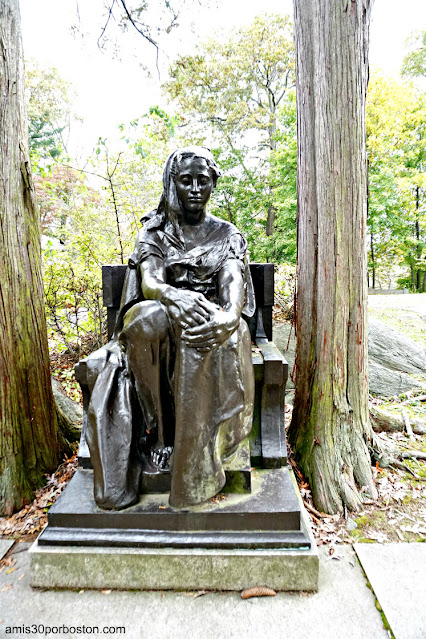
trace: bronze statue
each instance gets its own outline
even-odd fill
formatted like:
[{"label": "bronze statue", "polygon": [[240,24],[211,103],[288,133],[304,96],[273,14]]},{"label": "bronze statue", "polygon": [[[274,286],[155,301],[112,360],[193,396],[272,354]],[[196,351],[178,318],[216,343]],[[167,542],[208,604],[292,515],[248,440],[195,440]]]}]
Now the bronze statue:
[{"label": "bronze statue", "polygon": [[101,369],[88,367],[92,393],[88,413],[87,436],[94,473],[95,500],[101,508],[123,509],[138,500],[141,471],[171,472],[170,506],[181,508],[200,503],[216,495],[225,485],[224,460],[230,458],[251,430],[254,388],[250,333],[242,314],[249,317],[254,313],[254,296],[246,254],[246,241],[234,225],[207,213],[206,206],[220,174],[211,152],[202,147],[188,147],[174,152],[167,158],[163,174],[163,192],[157,209],[142,218],[143,226],[136,240],[135,250],[129,262],[114,338],[93,361],[103,361]]}]

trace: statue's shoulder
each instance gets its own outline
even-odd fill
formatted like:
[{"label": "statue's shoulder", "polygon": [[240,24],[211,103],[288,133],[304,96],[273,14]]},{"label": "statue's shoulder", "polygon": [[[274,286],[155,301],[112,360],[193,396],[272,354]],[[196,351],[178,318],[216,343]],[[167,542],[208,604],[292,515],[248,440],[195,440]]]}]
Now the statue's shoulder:
[{"label": "statue's shoulder", "polygon": [[144,215],[141,219],[142,227],[139,232],[142,238],[148,233],[160,229],[164,224],[164,213],[154,209]]},{"label": "statue's shoulder", "polygon": [[138,230],[135,241],[135,247],[134,252],[129,260],[129,264],[138,264],[149,255],[158,255],[159,257],[163,257],[164,249],[162,238],[163,234],[159,231],[161,224],[157,210],[154,210],[144,215],[141,219],[142,227]]},{"label": "statue's shoulder", "polygon": [[217,217],[213,215],[209,214],[209,222],[211,226],[211,230],[217,232],[222,232],[224,237],[229,237],[235,234],[242,235],[238,228],[230,222]]}]

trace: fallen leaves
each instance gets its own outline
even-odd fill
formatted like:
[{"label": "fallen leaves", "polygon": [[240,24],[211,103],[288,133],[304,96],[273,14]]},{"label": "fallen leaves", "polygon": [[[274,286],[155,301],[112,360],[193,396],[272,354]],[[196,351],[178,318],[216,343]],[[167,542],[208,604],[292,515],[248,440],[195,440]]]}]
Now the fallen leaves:
[{"label": "fallen leaves", "polygon": [[[10,556],[8,556],[3,558],[0,562],[0,574],[4,571],[6,570],[6,574],[9,574],[14,569],[12,568],[16,563],[16,559]],[[10,568],[7,571],[6,568]]]},{"label": "fallen leaves", "polygon": [[335,560],[339,561],[342,559],[343,555],[339,554],[336,550],[334,546],[331,546],[329,550],[329,555],[327,558],[327,560]]},{"label": "fallen leaves", "polygon": [[241,599],[249,599],[255,597],[276,596],[276,591],[270,588],[266,587],[253,587],[245,590],[241,594]]},{"label": "fallen leaves", "polygon": [[405,525],[407,526],[401,526],[401,530],[406,531],[404,532],[409,532],[413,533],[417,535],[426,535],[426,527],[422,526],[419,522],[413,526]]},{"label": "fallen leaves", "polygon": [[366,538],[374,540],[380,543],[388,542],[389,541],[388,537],[385,533],[378,531],[369,531]]},{"label": "fallen leaves", "polygon": [[62,492],[75,472],[77,465],[77,458],[74,454],[70,459],[66,458],[53,475],[46,475],[47,482],[45,486],[36,491],[35,498],[32,504],[27,505],[9,518],[0,519],[0,536],[6,536],[10,537],[14,536],[31,535],[40,533],[47,524],[47,512],[49,508],[56,500]]},{"label": "fallen leaves", "polygon": [[1,565],[8,566],[12,566],[16,563],[16,559],[10,556],[9,555],[1,560]]},{"label": "fallen leaves", "polygon": [[314,534],[318,545],[327,544],[336,544],[343,543],[346,534],[344,518],[339,515],[334,516],[329,516],[321,520],[317,519],[314,530]]},{"label": "fallen leaves", "polygon": [[409,491],[409,487],[407,483],[400,480],[397,474],[390,474],[390,473],[377,479],[376,483],[379,494],[384,500],[385,504],[388,505],[391,499],[398,502],[402,502]]},{"label": "fallen leaves", "polygon": [[[381,468],[379,463],[372,467],[372,473],[378,492],[378,499],[374,500],[368,497],[361,486],[360,493],[363,499],[362,511],[355,513],[345,513],[333,515],[328,515],[317,510],[314,505],[309,485],[295,462],[289,446],[288,452],[289,464],[295,475],[317,545],[334,545],[370,540],[378,543],[416,541],[426,538],[426,490],[424,486],[425,477],[410,476],[406,468]],[[420,450],[413,452],[418,461],[413,461],[413,468],[424,469],[424,459],[426,448],[426,436],[416,436],[416,444]],[[409,447],[410,454],[413,449],[406,434],[399,433],[382,434],[383,438],[392,441],[399,447]],[[332,553],[328,558],[333,559]]]}]

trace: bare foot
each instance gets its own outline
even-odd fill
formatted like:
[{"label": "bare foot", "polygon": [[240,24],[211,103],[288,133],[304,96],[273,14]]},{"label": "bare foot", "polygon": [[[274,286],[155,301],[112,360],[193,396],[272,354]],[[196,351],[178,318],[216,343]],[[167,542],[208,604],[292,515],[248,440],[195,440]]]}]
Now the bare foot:
[{"label": "bare foot", "polygon": [[173,452],[173,447],[168,446],[164,448],[157,447],[151,451],[151,459],[153,463],[158,469],[163,470],[167,469],[169,465],[169,461],[171,456]]}]

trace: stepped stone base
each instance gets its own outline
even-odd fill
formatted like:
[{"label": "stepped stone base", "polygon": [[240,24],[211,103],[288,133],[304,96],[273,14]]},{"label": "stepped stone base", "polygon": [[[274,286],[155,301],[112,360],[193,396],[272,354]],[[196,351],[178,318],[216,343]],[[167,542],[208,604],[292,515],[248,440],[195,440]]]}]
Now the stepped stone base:
[{"label": "stepped stone base", "polygon": [[263,585],[279,590],[316,591],[318,586],[318,552],[292,475],[287,468],[253,473],[251,495],[228,495],[221,503],[212,502],[183,513],[167,507],[166,495],[144,495],[136,506],[119,512],[104,512],[94,505],[92,494],[93,485],[90,471],[79,471],[49,514],[49,525],[30,550],[32,586],[45,588],[146,589],[199,590],[238,590],[249,587]]},{"label": "stepped stone base", "polygon": [[193,549],[111,548],[39,546],[36,542],[31,551],[31,586],[45,588],[88,589],[167,590],[238,590],[261,585],[284,591],[316,591],[318,587],[318,554],[316,549],[304,550],[261,550]]}]

